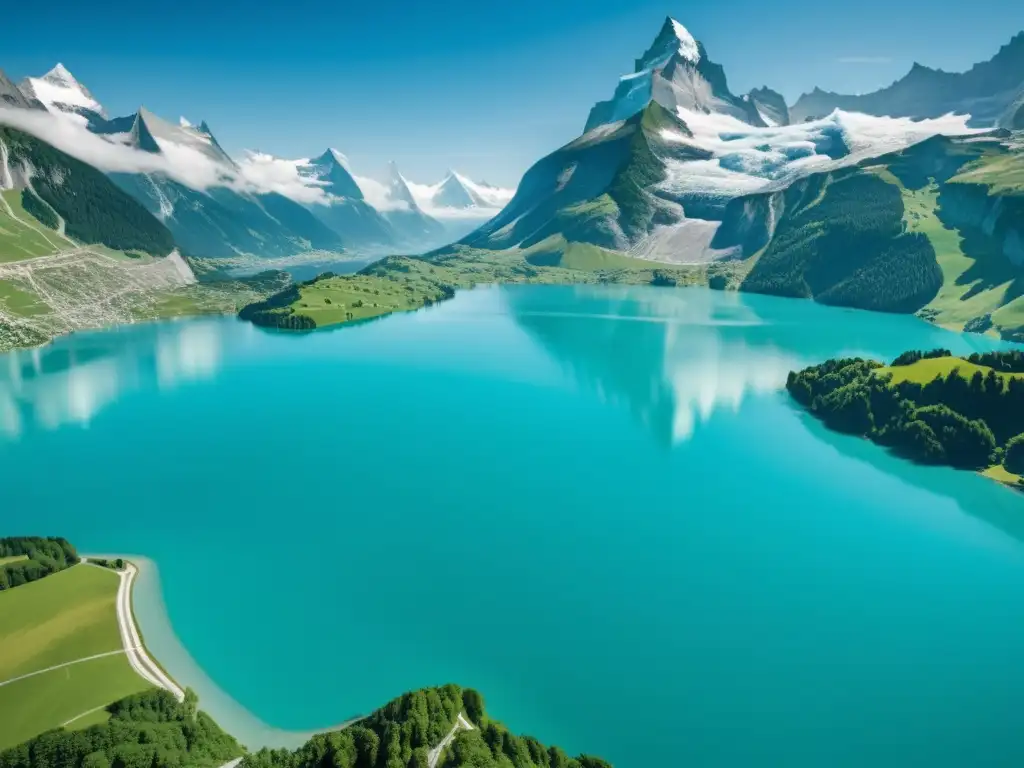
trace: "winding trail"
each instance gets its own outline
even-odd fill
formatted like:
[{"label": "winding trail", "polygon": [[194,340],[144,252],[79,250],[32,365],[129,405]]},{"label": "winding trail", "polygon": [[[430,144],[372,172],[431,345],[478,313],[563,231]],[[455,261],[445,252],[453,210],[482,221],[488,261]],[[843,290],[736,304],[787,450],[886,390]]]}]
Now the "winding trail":
[{"label": "winding trail", "polygon": [[28,678],[45,673],[77,664],[97,659],[125,653],[125,648],[89,656],[55,665],[28,673],[0,682],[0,687]]},{"label": "winding trail", "polygon": [[441,755],[446,747],[453,741],[456,735],[459,730],[473,730],[474,726],[460,712],[454,725],[451,730],[443,740],[435,747],[428,752],[428,764],[429,768],[436,768]]}]

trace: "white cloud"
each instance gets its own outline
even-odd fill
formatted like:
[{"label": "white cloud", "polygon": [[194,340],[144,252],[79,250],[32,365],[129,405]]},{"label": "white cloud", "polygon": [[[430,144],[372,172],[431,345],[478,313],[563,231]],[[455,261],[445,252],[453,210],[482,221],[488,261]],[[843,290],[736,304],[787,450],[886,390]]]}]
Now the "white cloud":
[{"label": "white cloud", "polygon": [[161,173],[192,188],[202,190],[212,186],[225,185],[230,186],[237,182],[226,167],[215,162],[194,149],[181,145],[161,143],[162,152],[158,154],[146,152],[123,144],[114,143],[92,133],[77,121],[49,112],[0,107],[0,123],[23,131],[37,137],[68,154],[106,172],[115,173]]},{"label": "white cloud", "polygon": [[388,186],[374,179],[366,177],[355,176],[353,177],[363,193],[366,202],[381,212],[396,210],[410,210],[407,202],[391,198]]},{"label": "white cloud", "polygon": [[[278,193],[301,204],[328,205],[336,199],[326,190],[329,183],[308,172],[309,159],[289,160],[258,152],[248,152],[235,166],[203,152],[200,146],[157,138],[161,153],[151,153],[136,148],[128,142],[128,134],[100,136],[90,132],[79,115],[0,107],[0,123],[33,135],[72,156],[108,173],[145,173],[162,174],[190,188],[202,191],[214,187],[227,187],[240,192],[259,193]],[[491,218],[512,195],[512,191],[483,186],[463,179],[479,197],[494,206],[463,209],[434,206],[432,196],[440,185],[409,184],[417,203],[427,214],[443,219]],[[368,203],[380,211],[409,210],[408,202],[391,198],[389,186],[371,178],[354,176]],[[180,126],[188,122],[182,117]]]},{"label": "white cloud", "polygon": [[306,159],[292,160],[281,159],[265,153],[249,152],[239,165],[242,178],[255,188],[279,193],[299,203],[328,205],[332,198],[324,189],[326,182],[306,177],[300,173],[300,169],[309,163]]},{"label": "white cloud", "polygon": [[205,155],[195,147],[158,138],[161,153],[149,153],[119,141],[117,136],[102,137],[91,132],[79,121],[68,115],[38,111],[0,107],[0,123],[23,131],[37,137],[72,156],[108,173],[149,173],[162,174],[191,188],[202,191],[215,186],[228,187],[240,192],[259,193],[277,192],[301,203],[314,204],[329,204],[331,197],[323,190],[324,183],[316,179],[303,177],[298,170],[307,160],[284,160],[260,153],[250,153],[236,168]]}]

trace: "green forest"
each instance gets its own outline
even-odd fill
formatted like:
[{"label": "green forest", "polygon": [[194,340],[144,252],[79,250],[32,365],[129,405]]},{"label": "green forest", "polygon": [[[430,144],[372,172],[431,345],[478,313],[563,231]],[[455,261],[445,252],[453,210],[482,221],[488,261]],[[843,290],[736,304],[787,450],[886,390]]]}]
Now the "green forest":
[{"label": "green forest", "polygon": [[37,537],[9,537],[0,539],[0,591],[19,586],[55,573],[79,562],[76,550],[66,539],[54,537],[45,538]]},{"label": "green forest", "polygon": [[[976,470],[1002,465],[1009,473],[1020,474],[1024,468],[1024,376],[1008,375],[1000,371],[1019,369],[1024,363],[1020,352],[994,352],[942,361],[951,356],[947,349],[928,352],[912,351],[899,356],[887,370],[880,362],[858,358],[835,359],[789,374],[786,387],[792,396],[832,429],[866,437],[916,461]],[[937,361],[945,365],[934,370],[947,370],[923,382],[909,377],[894,383],[893,371],[905,366],[908,371],[932,371],[928,364]]]},{"label": "green forest", "polygon": [[153,690],[123,699],[108,706],[109,720],[81,730],[54,729],[0,754],[0,768],[214,768],[242,754],[244,750],[232,737],[225,733],[204,713],[197,710],[195,694],[190,689],[182,703],[166,690]]},{"label": "green forest", "polygon": [[244,758],[241,768],[427,768],[429,750],[440,743],[451,730],[460,711],[475,727],[472,731],[461,730],[437,763],[440,768],[611,768],[607,762],[590,756],[569,757],[558,747],[546,747],[532,737],[513,735],[506,727],[487,716],[482,696],[474,690],[451,685],[405,693],[358,723],[343,730],[317,735],[296,751],[265,749]]},{"label": "green forest", "polygon": [[66,234],[77,241],[88,244],[101,244],[116,250],[145,252],[157,256],[165,256],[174,249],[174,240],[169,230],[143,206],[118,187],[102,172],[23,132],[0,125],[0,139],[9,149],[12,162],[25,162],[33,169],[32,187],[39,199],[29,193],[23,194],[23,203],[28,210],[47,226],[56,226],[53,211],[64,219]]},{"label": "green forest", "polygon": [[[818,175],[792,185],[785,193],[785,215],[771,241],[742,284],[743,291],[802,298],[813,298],[822,303],[880,311],[908,313],[921,309],[935,297],[944,281],[933,247],[925,235],[904,230],[904,205],[899,188],[858,169],[826,176]],[[821,196],[808,200],[807,190],[817,185]]]}]

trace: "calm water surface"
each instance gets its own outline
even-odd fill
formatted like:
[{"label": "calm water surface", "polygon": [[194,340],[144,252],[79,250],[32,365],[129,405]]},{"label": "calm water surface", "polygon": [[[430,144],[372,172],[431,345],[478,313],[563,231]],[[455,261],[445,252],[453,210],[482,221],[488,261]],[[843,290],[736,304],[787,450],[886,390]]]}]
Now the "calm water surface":
[{"label": "calm water surface", "polygon": [[[610,759],[619,768],[666,766],[1011,765],[1024,759],[1024,498],[974,474],[908,465],[865,441],[831,434],[792,405],[782,389],[787,371],[842,353],[890,357],[908,348],[951,347],[957,354],[995,346],[990,340],[947,333],[911,318],[832,309],[805,302],[697,290],[519,287],[475,290],[430,310],[309,336],[267,333],[227,318],[135,327],[69,337],[45,349],[0,357],[0,469],[3,509],[38,532],[67,535],[84,551],[136,553],[156,563],[161,580],[140,595],[139,613],[149,642],[170,667],[246,740],[288,742],[287,734],[263,735],[226,711],[225,694],[267,726],[294,731],[328,726],[374,708],[404,690],[452,681],[481,688],[493,713],[518,731]],[[183,651],[161,624],[160,596]]]}]

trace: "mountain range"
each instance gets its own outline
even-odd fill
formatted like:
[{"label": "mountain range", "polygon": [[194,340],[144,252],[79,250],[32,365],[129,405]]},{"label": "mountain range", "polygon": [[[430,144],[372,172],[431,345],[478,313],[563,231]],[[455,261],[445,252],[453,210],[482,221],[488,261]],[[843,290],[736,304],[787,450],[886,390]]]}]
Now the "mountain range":
[{"label": "mountain range", "polygon": [[592,107],[582,136],[537,162],[525,175],[513,199],[499,215],[438,256],[518,252],[530,265],[575,266],[581,245],[630,258],[590,256],[590,263],[643,271],[654,262],[690,275],[696,270],[736,288],[885,311],[912,312],[944,325],[1024,338],[1024,138],[1012,132],[1024,127],[1024,34],[1018,34],[992,58],[963,73],[946,73],[916,65],[904,79],[874,94],[847,97],[816,90],[789,107],[779,93],[765,86],[738,97],[731,91],[723,69],[680,23],[669,17],[631,72],[620,79],[612,97]]},{"label": "mountain range", "polygon": [[976,127],[1019,127],[1021,101],[1024,97],[1024,32],[1020,32],[998,51],[992,59],[979,63],[962,73],[946,72],[915,63],[906,75],[885,88],[864,95],[842,95],[815,88],[812,92],[801,95],[791,109],[792,118],[797,121],[827,115],[837,109],[880,116],[926,118],[952,113],[970,115],[969,125]]},{"label": "mountain range", "polygon": [[[189,257],[285,257],[306,252],[413,253],[425,252],[424,302],[451,294],[454,286],[489,280],[613,280],[635,281],[650,273],[659,284],[701,282],[884,311],[913,312],[950,327],[1024,337],[1024,140],[1015,130],[1024,129],[1024,34],[1017,35],[991,59],[957,74],[916,65],[904,79],[870,95],[844,96],[816,90],[791,105],[768,85],[738,95],[730,89],[725,69],[681,23],[669,17],[611,95],[590,109],[582,135],[533,164],[515,191],[496,188],[452,171],[434,185],[412,182],[392,163],[382,181],[357,175],[343,153],[331,148],[312,158],[285,159],[254,151],[237,160],[227,154],[205,122],[167,122],[146,109],[115,119],[64,66],[16,85],[0,73],[0,120],[38,142],[95,164],[114,185],[147,210],[160,230],[138,221],[145,231],[167,231],[180,252]],[[44,180],[31,161],[0,141],[0,187],[18,192],[25,211],[49,227],[66,227],[73,221],[48,200],[70,169],[53,160]],[[302,292],[291,289],[248,315],[305,329],[318,322],[293,306]],[[410,268],[410,260],[385,260],[360,278],[367,283]],[[331,322],[374,313],[371,306],[345,313],[329,301]],[[112,223],[105,232],[91,242],[121,242]],[[403,295],[395,306],[414,306],[417,299]],[[117,212],[93,218],[114,223]],[[100,198],[121,206],[107,191]]]},{"label": "mountain range", "polygon": [[[161,157],[168,172],[149,170],[132,173],[110,168],[110,177],[162,221],[174,235],[185,254],[206,257],[238,256],[280,257],[311,251],[388,252],[425,250],[459,238],[500,208],[500,201],[511,198],[511,192],[477,184],[452,172],[438,185],[413,185],[392,168],[387,185],[354,176],[344,155],[331,148],[318,157],[290,161],[252,153],[238,163],[226,153],[205,121],[195,125],[183,118],[174,124],[141,107],[133,115],[111,118],[101,103],[61,63],[41,77],[29,77],[17,86],[0,72],[0,96],[5,106],[55,115],[111,144]],[[268,161],[291,172],[289,178],[269,181],[262,176]]]}]

